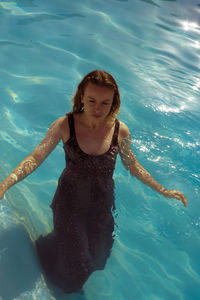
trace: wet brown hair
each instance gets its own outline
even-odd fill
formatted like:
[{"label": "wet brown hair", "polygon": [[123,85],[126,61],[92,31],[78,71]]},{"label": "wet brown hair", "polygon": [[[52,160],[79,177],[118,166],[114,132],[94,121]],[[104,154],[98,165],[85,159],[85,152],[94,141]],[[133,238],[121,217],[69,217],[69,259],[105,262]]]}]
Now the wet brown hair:
[{"label": "wet brown hair", "polygon": [[87,74],[78,85],[76,92],[72,100],[73,102],[73,112],[75,113],[79,113],[83,111],[83,104],[81,101],[85,91],[85,89],[89,82],[90,82],[99,86],[106,87],[113,89],[114,89],[114,94],[113,101],[109,115],[115,116],[115,114],[119,114],[120,102],[120,96],[118,86],[115,80],[112,76],[112,75],[104,71],[96,70]]}]

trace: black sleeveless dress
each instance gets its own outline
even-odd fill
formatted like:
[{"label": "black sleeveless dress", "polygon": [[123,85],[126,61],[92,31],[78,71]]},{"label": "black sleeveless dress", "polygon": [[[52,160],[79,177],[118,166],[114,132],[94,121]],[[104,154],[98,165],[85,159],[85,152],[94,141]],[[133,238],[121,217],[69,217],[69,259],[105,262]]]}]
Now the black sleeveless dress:
[{"label": "black sleeveless dress", "polygon": [[109,150],[104,154],[95,156],[84,153],[79,146],[75,135],[74,120],[72,112],[68,117],[70,132],[70,138],[64,145],[66,162],[66,166],[61,175],[58,182],[58,186],[51,205],[53,211],[54,231],[45,237],[40,237],[36,242],[36,247],[40,262],[47,278],[52,282],[61,288],[67,293],[78,292],[93,271],[103,269],[110,254],[113,243],[113,239],[114,221],[112,212],[115,208],[114,201],[114,182],[112,177],[115,166],[117,154],[119,150],[118,140],[119,121],[115,119],[115,127],[114,132]]}]

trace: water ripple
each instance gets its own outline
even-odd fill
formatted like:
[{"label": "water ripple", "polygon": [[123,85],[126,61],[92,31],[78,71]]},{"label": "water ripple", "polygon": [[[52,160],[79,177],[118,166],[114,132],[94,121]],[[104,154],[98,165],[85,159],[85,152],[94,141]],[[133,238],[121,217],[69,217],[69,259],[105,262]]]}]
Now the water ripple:
[{"label": "water ripple", "polygon": [[140,0],[148,4],[150,4],[157,7],[160,7],[157,3],[152,0]]},{"label": "water ripple", "polygon": [[31,48],[32,46],[26,43],[21,43],[13,41],[0,40],[0,47],[2,48],[3,46],[7,46],[5,47],[10,46],[8,47],[12,46],[15,46],[25,48]]},{"label": "water ripple", "polygon": [[[0,71],[14,78],[17,78],[32,82],[33,83],[37,84],[41,84],[45,82],[46,81],[54,80],[53,81],[55,82],[56,81],[56,77],[46,76],[42,76],[26,75],[22,75],[13,73],[4,69],[1,69]],[[7,91],[12,94],[12,90],[8,88],[7,87]]]},{"label": "water ripple", "polygon": [[40,13],[38,14],[34,14],[34,16],[32,17],[29,16],[29,17],[22,20],[18,20],[17,23],[19,25],[26,25],[31,24],[37,22],[43,22],[47,20],[49,21],[52,20],[61,20],[61,21],[66,19],[77,18],[85,18],[85,16],[80,14],[62,14],[56,15],[44,13]]},{"label": "water ripple", "polygon": [[28,151],[19,144],[17,139],[15,139],[10,135],[6,132],[1,130],[0,132],[0,136],[2,140],[8,143],[13,147],[14,147],[14,148],[26,153]]}]

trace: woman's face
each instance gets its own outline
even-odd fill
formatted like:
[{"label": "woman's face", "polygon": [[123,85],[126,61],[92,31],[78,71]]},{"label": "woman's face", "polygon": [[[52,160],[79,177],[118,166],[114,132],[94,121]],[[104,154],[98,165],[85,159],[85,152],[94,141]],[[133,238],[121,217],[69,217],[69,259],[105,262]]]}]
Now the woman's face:
[{"label": "woman's face", "polygon": [[87,115],[87,116],[97,120],[100,120],[105,118],[109,115],[113,102],[114,93],[114,89],[106,87],[99,86],[90,82],[89,82],[85,89],[84,94],[81,100],[84,105],[84,111]]}]

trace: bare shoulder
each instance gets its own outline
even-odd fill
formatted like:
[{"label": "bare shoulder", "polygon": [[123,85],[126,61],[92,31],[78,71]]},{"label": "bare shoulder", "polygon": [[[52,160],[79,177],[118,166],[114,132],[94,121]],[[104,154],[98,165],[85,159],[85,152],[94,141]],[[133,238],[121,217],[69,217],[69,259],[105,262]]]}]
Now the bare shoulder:
[{"label": "bare shoulder", "polygon": [[57,119],[56,119],[54,123],[56,122],[59,126],[61,128],[63,128],[67,123],[68,125],[68,116],[66,115],[61,117]]},{"label": "bare shoulder", "polygon": [[130,137],[130,133],[129,129],[127,125],[121,121],[118,122],[120,122],[119,133],[119,142],[123,141],[122,140]]},{"label": "bare shoulder", "polygon": [[55,123],[58,127],[59,132],[60,130],[61,137],[64,143],[65,142],[69,139],[69,128],[68,119],[68,115],[66,115],[61,117],[57,119],[56,119],[52,125]]}]

